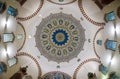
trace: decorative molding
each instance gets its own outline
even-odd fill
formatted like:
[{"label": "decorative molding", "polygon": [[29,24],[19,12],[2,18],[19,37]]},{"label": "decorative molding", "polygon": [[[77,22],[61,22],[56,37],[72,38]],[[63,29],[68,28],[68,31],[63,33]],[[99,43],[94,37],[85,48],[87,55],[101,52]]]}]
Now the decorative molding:
[{"label": "decorative molding", "polygon": [[104,29],[104,27],[102,27],[98,29],[94,36],[93,41],[93,48],[96,56],[100,59],[100,57],[97,53],[95,45],[95,40],[97,35],[100,31]]},{"label": "decorative molding", "polygon": [[83,48],[85,40],[85,30],[82,26],[78,20],[77,20],[71,15],[66,14],[62,13],[57,13],[55,14],[50,14],[48,17],[44,18],[37,28],[35,36],[36,46],[42,55],[46,57],[49,61],[51,60],[59,63],[62,62],[68,62],[72,59],[76,57],[77,57],[77,56]]},{"label": "decorative molding", "polygon": [[61,5],[65,5],[73,3],[76,1],[78,0],[73,0],[67,3],[60,2],[58,3],[54,1],[50,0],[46,0],[54,4]]},{"label": "decorative molding", "polygon": [[29,54],[24,52],[19,52],[21,53],[17,53],[16,56],[26,56],[30,58],[34,61],[38,68],[38,73],[39,71],[38,76],[39,77],[41,78],[42,74],[41,68],[38,62],[33,56]]},{"label": "decorative molding", "polygon": [[92,59],[88,59],[79,64],[79,66],[75,69],[73,77],[73,79],[78,79],[76,78],[78,73],[78,72],[84,64],[88,63],[89,62],[93,62],[91,61],[101,63],[101,61],[99,59],[95,58],[90,58]]},{"label": "decorative molding", "polygon": [[[53,72],[49,72],[43,75],[42,78],[43,79],[47,79],[44,77],[48,77],[51,78],[52,79],[56,77],[59,78],[57,77],[62,77],[59,79],[72,79],[71,76],[70,76],[67,74],[63,72],[59,71],[51,71]],[[52,77],[50,77],[50,76],[51,76]]]},{"label": "decorative molding", "polygon": [[26,39],[26,32],[24,26],[19,22],[17,22],[23,29],[25,36],[24,34],[25,38],[24,36],[24,41],[22,45],[17,51],[17,52],[21,50],[23,47],[25,43]]},{"label": "decorative molding", "polygon": [[82,1],[84,0],[78,0],[78,5],[80,9],[81,12],[86,19],[93,24],[99,26],[105,26],[105,23],[104,22],[100,23],[102,22],[97,22],[93,20],[88,16],[83,8],[83,6]]},{"label": "decorative molding", "polygon": [[30,19],[36,15],[37,15],[37,14],[41,9],[43,5],[44,1],[45,0],[40,0],[40,2],[39,6],[35,12],[28,16],[24,17],[19,17],[19,16],[15,18],[19,21],[25,21]]}]

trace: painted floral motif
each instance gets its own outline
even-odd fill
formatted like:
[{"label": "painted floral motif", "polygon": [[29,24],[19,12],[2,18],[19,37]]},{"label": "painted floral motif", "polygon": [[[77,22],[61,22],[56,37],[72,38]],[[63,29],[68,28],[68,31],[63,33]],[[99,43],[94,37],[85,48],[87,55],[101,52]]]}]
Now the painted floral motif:
[{"label": "painted floral motif", "polygon": [[55,13],[57,14],[52,14],[49,16],[43,19],[39,26],[37,26],[37,30],[35,35],[36,45],[36,46],[39,50],[41,54],[45,56],[48,60],[52,60],[58,62],[58,63],[62,62],[66,62],[67,60],[67,62],[78,55],[83,48],[84,43],[85,39],[85,35],[83,27],[81,26],[78,20],[77,20],[71,15],[66,14],[62,13]]},{"label": "painted floral motif", "polygon": [[67,32],[62,29],[57,29],[57,31],[56,29],[54,33],[53,31],[52,38],[53,42],[58,46],[66,45],[64,44],[67,43],[68,39],[68,37],[69,37]]}]

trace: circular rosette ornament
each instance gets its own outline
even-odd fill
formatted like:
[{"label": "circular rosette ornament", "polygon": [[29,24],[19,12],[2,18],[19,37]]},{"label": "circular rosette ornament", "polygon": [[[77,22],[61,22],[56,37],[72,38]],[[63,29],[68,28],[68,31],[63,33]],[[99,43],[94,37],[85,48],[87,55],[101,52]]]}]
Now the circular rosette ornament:
[{"label": "circular rosette ornament", "polygon": [[36,46],[42,55],[46,57],[49,61],[50,60],[60,63],[61,62],[67,62],[76,57],[80,53],[83,48],[85,40],[85,31],[78,20],[77,20],[71,15],[66,14],[62,13],[58,13],[54,14],[51,14],[47,17],[43,19],[37,28],[35,36]]},{"label": "circular rosette ornament", "polygon": [[58,46],[66,45],[64,44],[67,43],[68,39],[68,37],[69,37],[67,32],[62,29],[57,29],[57,31],[56,29],[54,33],[53,31],[52,38],[53,42]]}]

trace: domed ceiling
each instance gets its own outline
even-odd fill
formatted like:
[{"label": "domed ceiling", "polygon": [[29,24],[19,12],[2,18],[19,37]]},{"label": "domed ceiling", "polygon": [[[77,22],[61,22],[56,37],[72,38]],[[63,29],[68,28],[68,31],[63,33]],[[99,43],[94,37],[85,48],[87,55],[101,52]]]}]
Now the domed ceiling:
[{"label": "domed ceiling", "polygon": [[[8,65],[6,73],[0,74],[0,79],[8,79],[12,76],[18,71],[20,67],[24,67],[28,66],[27,76],[31,76],[34,79],[48,79],[50,76],[50,79],[88,79],[88,73],[90,72],[95,74],[97,78],[98,79],[107,79],[110,72],[115,71],[119,76],[120,64],[119,65],[120,59],[119,55],[120,47],[120,34],[119,29],[120,21],[119,16],[116,15],[115,25],[112,21],[106,23],[104,20],[104,14],[113,11],[117,14],[117,9],[120,5],[120,1],[118,0],[114,0],[112,4],[110,4],[102,9],[102,10],[96,5],[95,1],[99,1],[97,0],[26,0],[26,2],[22,5],[17,5],[20,4],[16,1],[23,1],[21,0],[4,0],[2,1],[6,1],[7,6],[12,6],[18,10],[18,14],[16,17],[10,16],[8,17],[11,17],[15,19],[16,25],[11,22],[12,26],[10,26],[10,24],[6,24],[9,23],[10,22],[4,22],[5,19],[6,21],[7,8],[6,11],[2,14],[4,15],[0,15],[0,20],[1,24],[0,29],[1,42],[0,47],[0,61],[4,62]],[[4,33],[9,33],[13,32],[15,35],[15,39],[13,43],[6,43],[6,48],[5,46],[2,39],[5,28],[4,26],[5,24],[9,25],[10,27],[7,27],[7,31]],[[106,48],[106,39],[118,41],[118,44],[115,52]],[[102,64],[110,70],[108,72],[105,76],[99,69],[99,68],[101,64]],[[15,62],[18,62],[16,63],[10,67],[11,63],[8,63],[7,59],[8,60],[15,57],[19,60]],[[14,31],[9,31],[12,30],[13,26],[16,27]]]},{"label": "domed ceiling", "polygon": [[66,62],[70,61],[70,60],[78,55],[83,48],[83,47],[85,40],[85,36],[84,29],[81,25],[78,20],[75,19],[72,15],[61,13],[57,13],[55,14],[50,14],[48,17],[44,18],[37,28],[37,30],[35,36],[36,46],[39,50],[41,54],[47,58],[49,60],[51,60],[59,63],[60,62]]}]

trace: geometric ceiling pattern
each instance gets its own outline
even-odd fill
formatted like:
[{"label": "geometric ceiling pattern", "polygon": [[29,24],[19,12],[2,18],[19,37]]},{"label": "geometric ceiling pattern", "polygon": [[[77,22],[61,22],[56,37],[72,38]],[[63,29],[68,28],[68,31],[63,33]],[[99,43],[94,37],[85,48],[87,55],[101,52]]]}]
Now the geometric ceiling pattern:
[{"label": "geometric ceiling pattern", "polygon": [[[22,39],[16,40],[15,38],[15,42],[11,43],[6,43],[7,51],[5,48],[3,41],[3,37],[4,23],[8,25],[9,22],[4,22],[5,19],[6,21],[6,16],[7,8],[4,13],[0,15],[0,33],[1,39],[0,37],[1,42],[0,47],[0,61],[5,63],[5,64],[9,65],[8,60],[13,58],[16,57],[18,61],[11,67],[7,65],[7,72],[5,73],[0,74],[0,79],[8,79],[16,73],[17,73],[20,67],[24,67],[28,66],[27,73],[28,74],[23,76],[32,76],[27,78],[28,79],[64,79],[88,79],[89,75],[87,74],[91,73],[95,75],[96,75],[97,79],[107,79],[110,73],[114,71],[119,77],[120,73],[119,71],[120,69],[120,54],[119,56],[120,48],[120,30],[119,24],[120,26],[120,20],[119,16],[116,15],[116,19],[115,22],[116,24],[114,29],[114,25],[112,21],[105,23],[104,18],[105,13],[107,13],[111,11],[114,11],[117,15],[117,9],[120,5],[120,1],[119,0],[115,0],[110,4],[101,9],[96,5],[95,1],[99,1],[97,0],[34,0],[26,0],[26,2],[22,5],[17,5],[19,0],[14,0],[13,2],[9,0],[6,0],[6,4],[14,7],[18,10],[18,16],[14,17],[17,21],[19,26],[18,25],[16,30],[14,31],[16,32],[12,31],[15,35],[23,35]],[[110,50],[106,48],[106,39],[113,40],[117,41],[117,46],[115,51]],[[108,68],[108,73],[107,71],[105,76],[101,71],[102,67],[104,68]],[[9,29],[4,33],[11,33],[10,29]],[[19,49],[15,53],[17,46]],[[10,64],[13,64],[14,59]],[[97,26],[102,26],[100,27],[95,27]],[[1,69],[3,67],[1,66],[0,66]],[[15,45],[12,44],[15,43]],[[23,41],[21,42],[18,41]]]},{"label": "geometric ceiling pattern", "polygon": [[52,60],[58,62],[58,63],[63,62],[67,62],[71,60],[72,58],[77,57],[77,56],[83,48],[85,40],[85,35],[84,31],[85,31],[83,27],[81,25],[79,21],[75,19],[72,15],[65,14],[61,12],[60,13],[52,14],[51,13],[48,17],[44,18],[37,28],[37,30],[35,36],[36,46],[39,50],[41,54],[47,58],[48,60]]}]

